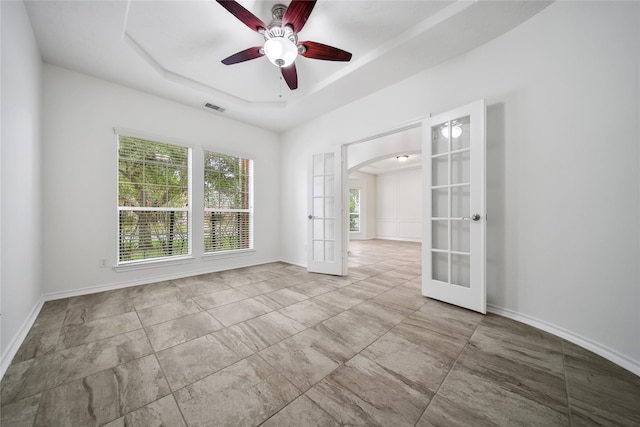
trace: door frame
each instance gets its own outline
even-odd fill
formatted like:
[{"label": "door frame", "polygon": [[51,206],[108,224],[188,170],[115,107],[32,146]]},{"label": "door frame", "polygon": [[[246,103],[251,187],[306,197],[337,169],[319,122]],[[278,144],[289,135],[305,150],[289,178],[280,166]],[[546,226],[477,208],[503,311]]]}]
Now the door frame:
[{"label": "door frame", "polygon": [[[422,123],[428,116],[423,116],[404,122],[399,125],[370,136],[362,138],[343,144],[344,150],[343,160],[345,165],[344,171],[345,183],[343,190],[346,202],[348,202],[348,186],[349,172],[354,168],[364,166],[375,161],[401,154],[409,154],[422,153]],[[354,165],[349,165],[349,148],[362,143],[369,143],[380,140],[387,137],[394,138],[392,136],[415,129],[420,135],[419,140],[409,146],[401,144],[394,144],[394,151],[383,151],[370,158],[363,162],[360,162]],[[348,224],[349,212],[346,208],[344,215],[347,233],[346,231],[345,236],[346,240],[344,245],[345,261],[348,265],[348,254],[350,237],[348,231]],[[385,141],[380,141],[378,144],[386,145]],[[421,219],[424,221],[424,214]]]}]

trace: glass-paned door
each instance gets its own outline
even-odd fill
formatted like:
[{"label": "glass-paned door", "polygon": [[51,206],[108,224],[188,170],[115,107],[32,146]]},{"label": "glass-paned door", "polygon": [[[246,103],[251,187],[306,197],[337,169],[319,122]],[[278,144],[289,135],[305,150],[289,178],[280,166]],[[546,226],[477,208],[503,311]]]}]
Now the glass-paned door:
[{"label": "glass-paned door", "polygon": [[425,195],[423,216],[425,220],[423,242],[423,295],[484,313],[486,312],[485,265],[485,229],[486,225],[485,204],[485,108],[483,100],[425,120],[423,124],[423,178]]},{"label": "glass-paned door", "polygon": [[343,238],[348,234],[344,232],[344,221],[342,216],[343,196],[342,179],[343,173],[342,148],[334,152],[322,153],[313,155],[309,169],[309,179],[308,250],[308,271],[318,273],[337,275],[346,275],[346,265],[343,252],[344,243]]}]

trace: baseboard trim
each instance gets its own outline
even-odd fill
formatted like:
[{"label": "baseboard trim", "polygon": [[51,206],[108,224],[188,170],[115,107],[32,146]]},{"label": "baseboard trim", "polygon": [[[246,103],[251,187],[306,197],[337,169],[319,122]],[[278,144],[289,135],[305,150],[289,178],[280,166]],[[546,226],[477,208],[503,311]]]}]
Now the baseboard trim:
[{"label": "baseboard trim", "polygon": [[373,239],[382,240],[396,241],[422,243],[422,239],[420,238],[400,237],[380,236],[377,236]]},{"label": "baseboard trim", "polygon": [[302,263],[298,261],[288,260],[285,259],[281,259],[280,262],[282,262],[296,266],[300,267],[307,268],[307,264],[306,263]]},{"label": "baseboard trim", "polygon": [[499,315],[524,323],[569,341],[598,355],[629,371],[637,376],[640,376],[640,362],[623,355],[616,351],[601,344],[567,330],[531,316],[516,312],[512,310],[501,307],[488,304],[486,311]]},{"label": "baseboard trim", "polygon": [[41,309],[45,302],[45,297],[41,295],[30,312],[27,318],[23,323],[17,334],[15,335],[2,356],[0,360],[0,380],[3,378],[7,370],[22,344],[26,338],[28,333],[32,327]]},{"label": "baseboard trim", "polygon": [[217,268],[209,268],[187,272],[183,272],[172,274],[167,274],[135,280],[130,280],[102,285],[77,289],[73,290],[50,293],[44,295],[45,301],[48,301],[66,298],[119,289],[177,279],[204,274],[266,264],[280,261],[278,258],[271,260],[262,260],[258,262],[246,262],[229,265]]}]

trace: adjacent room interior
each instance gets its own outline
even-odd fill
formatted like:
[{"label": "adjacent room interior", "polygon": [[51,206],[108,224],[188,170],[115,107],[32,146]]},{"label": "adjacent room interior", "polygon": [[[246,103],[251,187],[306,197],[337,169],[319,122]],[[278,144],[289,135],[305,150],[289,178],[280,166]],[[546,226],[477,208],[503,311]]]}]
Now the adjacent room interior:
[{"label": "adjacent room interior", "polygon": [[[1,53],[0,376],[2,425],[240,425],[470,425],[635,425],[640,423],[640,58],[640,3],[636,1],[320,1],[314,2],[240,1],[141,2],[37,1],[0,1]],[[482,314],[423,296],[425,201],[424,172],[438,155],[424,155],[424,120],[484,99],[484,194],[486,313]],[[325,193],[321,208],[343,210],[314,229],[313,170],[327,152],[339,166],[335,193]],[[310,261],[316,252],[326,261],[342,257],[346,275],[319,274]],[[274,40],[294,49],[294,67],[268,52],[267,44]],[[264,30],[273,12],[273,20],[291,25]],[[324,156],[322,170],[337,172]],[[309,237],[322,232],[322,245]]]}]

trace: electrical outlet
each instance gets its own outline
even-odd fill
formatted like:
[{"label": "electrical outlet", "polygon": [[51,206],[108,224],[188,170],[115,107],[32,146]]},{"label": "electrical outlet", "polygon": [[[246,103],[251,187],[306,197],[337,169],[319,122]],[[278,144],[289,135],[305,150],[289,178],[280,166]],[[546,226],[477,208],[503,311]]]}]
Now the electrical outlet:
[{"label": "electrical outlet", "polygon": [[106,258],[99,258],[99,266],[100,268],[104,268],[108,267],[108,259]]}]

